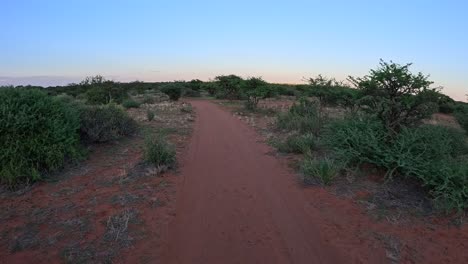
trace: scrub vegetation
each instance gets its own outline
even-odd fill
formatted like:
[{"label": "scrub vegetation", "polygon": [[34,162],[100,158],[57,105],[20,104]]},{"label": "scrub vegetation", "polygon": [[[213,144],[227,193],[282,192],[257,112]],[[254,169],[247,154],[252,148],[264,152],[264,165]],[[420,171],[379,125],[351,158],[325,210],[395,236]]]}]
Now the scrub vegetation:
[{"label": "scrub vegetation", "polygon": [[[377,178],[369,188],[349,187],[356,195],[356,202],[364,204],[367,209],[393,223],[409,208],[425,216],[435,211],[457,217],[466,214],[468,207],[468,104],[452,100],[433,85],[427,75],[411,72],[411,65],[380,61],[379,65],[367,75],[342,81],[320,75],[306,79],[304,84],[296,85],[268,83],[260,77],[243,78],[235,75],[222,75],[205,82],[200,80],[149,83],[143,82],[119,83],[97,76],[87,78],[78,84],[54,87],[0,87],[0,194],[3,207],[0,217],[6,224],[1,227],[0,247],[5,248],[3,257],[18,258],[17,252],[27,251],[69,262],[112,262],[131,248],[138,248],[141,241],[151,246],[161,242],[156,232],[168,225],[174,196],[178,181],[173,173],[161,174],[177,168],[177,157],[189,138],[192,124],[203,108],[193,102],[203,99],[237,107],[235,114],[241,119],[255,123],[251,117],[262,117],[271,140],[281,156],[286,156],[298,171],[300,183],[311,188],[303,194],[326,201],[311,206],[331,208],[324,221],[337,218],[354,210],[341,210],[347,201],[338,201],[325,190],[336,190],[338,196],[341,187],[358,182],[360,177],[367,185],[369,176]],[[345,227],[353,235],[363,226],[368,230],[368,217],[364,222],[358,221]],[[447,234],[438,249],[450,242],[450,249],[463,246]],[[398,218],[381,212],[389,208],[397,208]],[[239,124],[236,117],[229,120],[230,124]],[[426,238],[421,232],[418,225],[417,235]],[[279,108],[269,108],[279,101]],[[450,123],[437,122],[446,118]],[[409,239],[405,243],[420,243]]]},{"label": "scrub vegetation", "polygon": [[[297,139],[314,135],[316,141],[320,142],[319,151],[307,152],[301,165],[305,184],[316,183],[330,184],[346,168],[351,170],[366,165],[371,165],[386,172],[385,177],[387,181],[399,178],[418,182],[424,187],[436,206],[448,212],[455,210],[460,212],[468,208],[468,184],[466,122],[466,105],[452,100],[440,93],[438,89],[431,88],[432,82],[422,73],[413,74],[410,70],[411,64],[402,65],[381,61],[379,67],[363,77],[349,77],[350,86],[322,76],[310,79],[308,88],[301,88],[302,97],[285,113],[280,113],[277,118],[277,127],[282,130],[291,131],[296,134],[278,145],[280,151],[293,152],[302,152]],[[464,130],[457,128],[423,123],[436,112],[453,113]],[[323,108],[329,106],[340,107],[344,113],[340,116],[330,117],[324,114]],[[328,156],[323,160],[324,151]],[[313,176],[318,181],[310,181]]]},{"label": "scrub vegetation", "polygon": [[[465,210],[468,206],[468,175],[466,137],[468,129],[468,104],[454,101],[436,88],[432,88],[432,83],[425,74],[410,72],[411,64],[402,65],[381,61],[378,67],[362,77],[349,77],[347,83],[320,75],[306,80],[307,84],[295,85],[271,84],[259,77],[244,78],[234,75],[216,76],[213,80],[206,82],[199,80],[152,83],[137,82],[121,83],[108,80],[101,76],[88,77],[80,83],[59,87],[3,87],[0,91],[0,105],[1,109],[0,136],[2,146],[0,178],[1,183],[11,187],[23,183],[32,183],[61,168],[68,162],[74,162],[84,157],[86,145],[111,141],[138,133],[138,125],[125,112],[162,100],[178,101],[182,97],[213,97],[226,100],[242,100],[246,111],[261,112],[262,101],[283,96],[297,99],[289,111],[277,113],[277,129],[290,132],[286,139],[276,144],[282,152],[303,153],[306,157],[303,166],[304,174],[321,178],[323,183],[330,184],[344,169],[369,164],[385,170],[387,180],[398,178],[417,180],[440,207],[446,210]],[[460,127],[447,127],[423,122],[435,113],[454,115]],[[147,121],[152,121],[157,113],[145,108]],[[340,115],[330,115],[326,108],[340,109]],[[326,153],[327,160],[319,159],[317,155]],[[149,145],[162,146],[159,139]],[[181,111],[192,113],[190,105]],[[333,172],[320,176],[325,169]]]}]

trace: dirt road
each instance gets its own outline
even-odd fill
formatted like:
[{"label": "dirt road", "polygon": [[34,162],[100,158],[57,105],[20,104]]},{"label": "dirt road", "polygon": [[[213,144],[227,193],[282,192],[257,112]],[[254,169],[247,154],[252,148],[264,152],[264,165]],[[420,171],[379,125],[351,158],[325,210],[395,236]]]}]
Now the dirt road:
[{"label": "dirt road", "polygon": [[[294,175],[273,156],[269,155],[270,147],[258,142],[259,137],[252,129],[226,111],[213,103],[206,101],[195,101],[191,103],[197,111],[197,117],[192,140],[181,170],[184,182],[177,199],[176,216],[169,228],[169,244],[164,255],[164,263],[349,263],[357,261],[348,258],[346,252],[334,245],[322,234],[320,225],[316,225],[314,214],[321,213],[311,206],[303,194],[302,187],[298,184]],[[371,257],[365,256],[364,259],[380,262],[380,256]]]}]

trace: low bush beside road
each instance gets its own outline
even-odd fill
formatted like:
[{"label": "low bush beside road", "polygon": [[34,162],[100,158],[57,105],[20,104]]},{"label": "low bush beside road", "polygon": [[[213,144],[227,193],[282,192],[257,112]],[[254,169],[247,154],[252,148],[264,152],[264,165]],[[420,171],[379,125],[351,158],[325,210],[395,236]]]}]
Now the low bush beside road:
[{"label": "low bush beside road", "polygon": [[61,100],[50,96],[43,92],[35,89],[1,88],[0,93],[0,178],[0,182],[12,186],[21,183],[29,183],[39,180],[46,174],[62,167],[67,159],[74,160],[82,156],[79,134],[80,122],[79,112]]},{"label": "low bush beside road", "polygon": [[86,141],[91,142],[105,142],[117,139],[123,136],[127,136],[133,134],[137,129],[137,123],[127,115],[119,106],[112,104],[100,106],[85,106],[81,109],[80,120],[80,130],[82,138]]},{"label": "low bush beside road", "polygon": [[155,135],[151,134],[146,136],[145,140],[144,155],[144,159],[149,163],[157,167],[161,171],[163,171],[174,167],[176,163],[176,152],[174,146],[169,143],[163,135],[159,134]]}]

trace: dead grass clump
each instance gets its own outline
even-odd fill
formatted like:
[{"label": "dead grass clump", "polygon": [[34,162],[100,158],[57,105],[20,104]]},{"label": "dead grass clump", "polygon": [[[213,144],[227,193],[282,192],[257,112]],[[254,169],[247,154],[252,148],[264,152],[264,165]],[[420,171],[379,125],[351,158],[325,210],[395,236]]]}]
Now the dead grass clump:
[{"label": "dead grass clump", "polygon": [[104,241],[107,242],[117,243],[121,247],[127,247],[132,244],[133,238],[129,235],[128,228],[129,223],[134,222],[137,218],[137,211],[133,209],[129,210],[127,209],[120,213],[109,217],[107,221],[107,225],[106,232],[104,235]]}]

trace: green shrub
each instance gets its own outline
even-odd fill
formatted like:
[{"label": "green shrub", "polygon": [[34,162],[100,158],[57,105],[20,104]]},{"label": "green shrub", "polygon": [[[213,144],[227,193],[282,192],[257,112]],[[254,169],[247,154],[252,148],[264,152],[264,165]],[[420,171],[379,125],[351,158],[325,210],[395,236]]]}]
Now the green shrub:
[{"label": "green shrub", "polygon": [[290,85],[271,84],[269,84],[271,89],[275,91],[277,95],[292,96],[296,96],[298,92],[297,91],[294,86]]},{"label": "green shrub", "polygon": [[461,132],[455,129],[441,126],[425,125],[413,128],[404,128],[395,138],[391,138],[381,122],[370,117],[353,116],[345,119],[336,121],[327,126],[324,136],[324,140],[329,147],[333,150],[337,158],[343,161],[347,164],[354,165],[365,163],[370,163],[387,169],[393,171],[397,170],[406,175],[415,175],[432,167],[430,164],[437,160],[448,158],[454,158],[463,155],[467,153],[467,149],[464,136]]},{"label": "green shrub", "polygon": [[201,89],[207,91],[210,96],[214,96],[219,88],[218,84],[215,82],[209,81],[211,82],[208,82],[201,84]]},{"label": "green shrub", "polygon": [[176,163],[176,152],[174,147],[169,143],[167,141],[162,135],[150,135],[145,138],[144,158],[146,161],[159,168],[163,167],[170,168],[174,167]]},{"label": "green shrub", "polygon": [[440,89],[428,89],[421,92],[420,92],[418,96],[420,101],[428,103],[429,103],[433,102],[437,109],[435,109],[439,112],[448,114],[453,112],[455,108],[455,101],[451,98],[449,96],[445,95],[440,92]]},{"label": "green shrub", "polygon": [[181,112],[186,113],[193,113],[193,109],[191,105],[189,104],[185,104],[187,105],[183,105],[181,109]]},{"label": "green shrub", "polygon": [[323,159],[314,159],[309,157],[304,159],[301,165],[301,169],[303,174],[303,180],[305,184],[310,185],[319,183],[325,185],[330,185],[333,180],[337,177],[342,167],[335,161],[327,158]]},{"label": "green shrub", "polygon": [[419,179],[424,186],[428,187],[431,193],[434,197],[438,205],[447,210],[455,209],[462,210],[468,208],[468,167],[465,165],[468,164],[466,139],[462,132],[455,129],[441,126],[425,125],[420,127],[403,130],[392,145],[392,164],[398,172],[407,177],[411,177]]},{"label": "green shrub", "polygon": [[468,133],[468,104],[461,104],[461,103],[456,107],[454,115],[461,127]]},{"label": "green shrub", "polygon": [[468,195],[466,185],[461,184],[467,181],[466,167],[462,165],[468,163],[466,156],[468,152],[466,138],[462,132],[453,128],[431,125],[424,125],[416,127],[405,127],[395,136],[391,136],[380,121],[372,118],[355,116],[342,120],[336,121],[328,126],[324,135],[324,140],[333,151],[337,159],[343,162],[349,166],[353,166],[361,163],[368,163],[387,170],[387,177],[403,176],[416,179],[426,186],[437,202],[447,210],[456,209],[461,210],[468,207]]},{"label": "green shrub", "polygon": [[369,75],[359,78],[350,77],[350,79],[361,92],[363,96],[359,102],[362,109],[368,113],[377,117],[391,133],[392,136],[396,135],[403,127],[417,124],[422,119],[428,117],[437,110],[438,106],[436,102],[428,101],[428,91],[436,91],[430,88],[433,82],[429,81],[427,76],[421,73],[415,74],[409,71],[410,63],[402,66],[393,62],[389,63],[381,61],[380,67],[375,70],[371,70]]},{"label": "green shrub", "polygon": [[440,164],[439,174],[434,177],[427,182],[426,185],[431,188],[431,193],[435,198],[436,206],[449,212],[454,209],[460,211],[468,209],[468,160],[453,160]]},{"label": "green shrub", "polygon": [[66,104],[72,103],[76,100],[75,99],[73,96],[63,93],[61,94],[59,94],[55,96],[56,99]]},{"label": "green shrub", "polygon": [[122,106],[127,109],[132,108],[138,108],[140,107],[140,103],[132,99],[127,99],[123,101]]},{"label": "green shrub", "polygon": [[309,133],[308,134],[296,135],[292,135],[287,138],[285,142],[278,144],[277,147],[280,152],[289,153],[305,154],[309,153],[316,148],[317,144],[316,142],[316,138],[313,134]]},{"label": "green shrub", "polygon": [[198,79],[194,79],[192,80],[191,81],[187,83],[187,87],[191,90],[199,92],[201,89],[204,83],[202,83],[204,82]]},{"label": "green shrub", "polygon": [[171,84],[167,84],[160,90],[164,93],[169,96],[170,100],[174,101],[178,101],[182,94],[182,87],[179,85],[175,83],[169,83]]},{"label": "green shrub", "polygon": [[303,93],[308,96],[313,96],[318,98],[321,104],[327,105],[338,106],[336,105],[342,106],[346,108],[350,108],[354,106],[361,94],[359,90],[351,88],[347,85],[340,81],[338,81],[333,78],[327,78],[321,75],[316,76],[318,77],[308,79],[309,86],[303,90]]},{"label": "green shrub", "polygon": [[319,108],[318,103],[312,102],[304,98],[300,98],[299,103],[295,103],[288,112],[284,113],[280,113],[277,118],[277,128],[283,129],[291,131],[308,132],[318,135],[325,122],[325,118]]},{"label": "green shrub", "polygon": [[323,136],[323,141],[334,151],[336,158],[347,164],[352,166],[364,163],[368,163],[387,168],[386,153],[388,149],[387,143],[388,139],[388,133],[382,123],[377,119],[367,116],[352,115],[340,120],[333,121],[327,125]]},{"label": "green shrub", "polygon": [[88,103],[93,104],[107,104],[112,102],[117,103],[122,103],[124,99],[128,97],[126,90],[122,88],[119,84],[111,81],[107,81],[97,84],[89,85],[87,86],[86,97]]},{"label": "green shrub", "polygon": [[79,115],[76,110],[65,103],[59,98],[54,98],[39,90],[5,88],[0,88],[0,182],[12,186],[19,183],[38,181],[46,173],[53,171],[63,166],[66,159],[75,159],[81,157],[81,150],[79,146]]},{"label": "green shrub", "polygon": [[261,99],[265,99],[273,96],[274,92],[268,84],[262,78],[258,77],[253,77],[244,81],[242,86],[242,90],[243,94],[248,98],[245,104],[246,109],[251,110],[255,110],[258,104]]},{"label": "green shrub", "polygon": [[201,95],[199,90],[187,89],[185,89],[184,94],[184,96],[189,97],[200,97]]},{"label": "green shrub", "polygon": [[440,113],[449,114],[453,113],[455,110],[455,103],[447,102],[441,102],[439,105],[439,111]]},{"label": "green shrub", "polygon": [[75,96],[77,97],[74,97],[78,100],[83,101],[87,101],[87,97],[86,93],[82,93]]},{"label": "green shrub", "polygon": [[151,96],[145,95],[143,98],[142,103],[145,104],[154,104],[156,102],[155,98]]},{"label": "green shrub", "polygon": [[85,141],[94,142],[104,142],[116,139],[120,137],[133,134],[137,130],[137,125],[135,121],[129,117],[123,109],[113,104],[98,106],[86,106],[81,110],[80,121],[81,122],[80,129],[82,137]]},{"label": "green shrub", "polygon": [[153,111],[149,110],[147,110],[147,119],[148,121],[152,121],[154,119],[155,115],[155,113]]},{"label": "green shrub", "polygon": [[387,160],[405,176],[415,176],[425,181],[425,177],[439,177],[434,175],[439,172],[439,163],[454,159],[467,153],[466,139],[462,132],[456,129],[442,126],[430,125],[425,125],[415,128],[405,128],[390,145],[391,157]]},{"label": "green shrub", "polygon": [[221,75],[223,76],[219,76],[215,77],[215,82],[218,87],[217,86],[216,93],[216,97],[220,99],[231,99],[229,100],[237,99],[241,99],[242,95],[241,87],[242,87],[244,81],[241,77],[234,75]]}]

